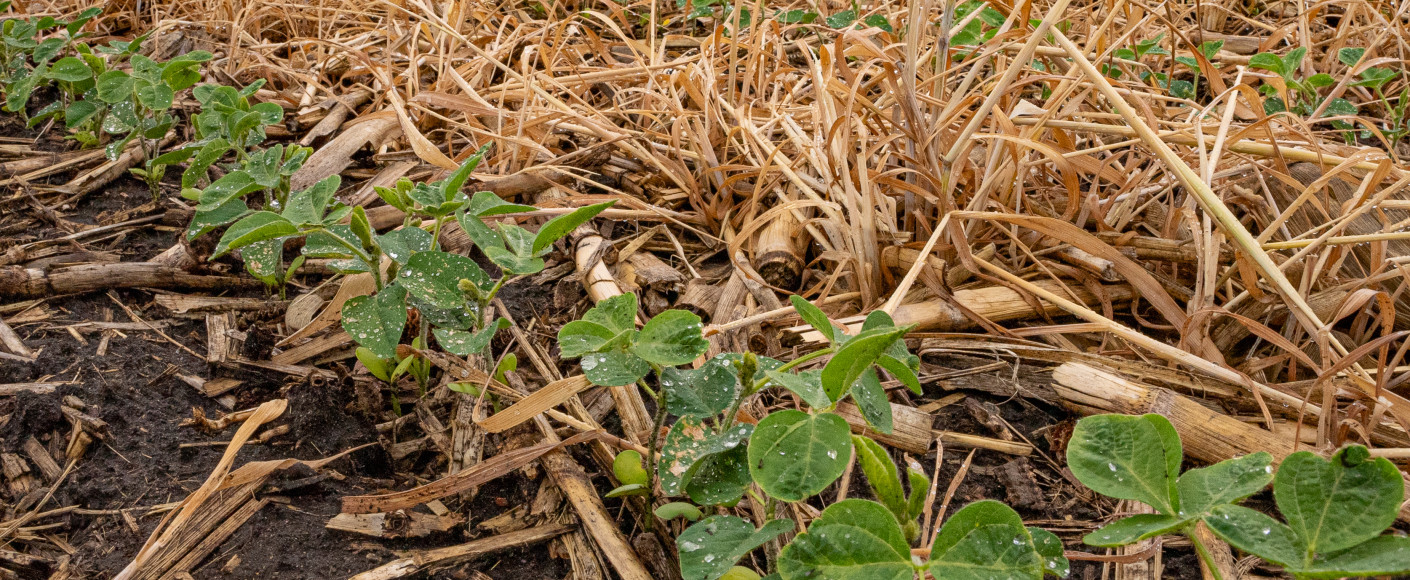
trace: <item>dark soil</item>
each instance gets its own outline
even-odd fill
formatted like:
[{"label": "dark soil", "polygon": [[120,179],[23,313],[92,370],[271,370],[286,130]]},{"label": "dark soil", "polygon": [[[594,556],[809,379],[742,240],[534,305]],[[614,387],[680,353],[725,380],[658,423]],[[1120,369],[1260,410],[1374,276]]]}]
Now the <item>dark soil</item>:
[{"label": "dark soil", "polygon": [[[0,399],[0,416],[9,416],[0,429],[0,450],[14,453],[30,434],[55,453],[61,467],[70,426],[59,410],[64,397],[74,396],[86,406],[85,412],[108,423],[107,438],[91,446],[46,507],[76,506],[85,511],[126,510],[137,529],[118,513],[70,514],[60,520],[72,547],[73,578],[109,578],[127,565],[161,520],[165,511],[148,512],[150,507],[180,501],[201,485],[224,453],[225,445],[189,445],[228,441],[236,428],[210,434],[178,425],[198,408],[211,418],[230,411],[166,371],[202,377],[236,376],[246,382],[236,390],[236,409],[251,408],[268,399],[287,397],[290,409],[272,425],[288,424],[292,431],[267,445],[245,445],[235,463],[288,458],[320,459],[378,439],[369,421],[347,411],[351,387],[286,381],[282,376],[216,368],[149,331],[123,331],[126,336],[112,336],[105,356],[96,356],[98,334],[85,334],[83,345],[64,329],[65,325],[102,320],[106,309],[118,323],[130,320],[105,292],[49,299],[51,319],[16,327],[28,347],[40,352],[37,363],[27,365],[0,360],[0,383],[51,381],[74,382],[49,395],[22,394]],[[408,488],[413,483],[396,477],[384,451],[376,445],[328,465],[338,475],[292,491],[281,491],[193,573],[198,578],[339,578],[368,570],[397,557],[394,551],[456,544],[473,539],[463,529],[421,540],[383,540],[324,529],[328,520],[339,512],[341,497]],[[465,578],[473,568],[496,578],[563,578],[569,571],[566,561],[550,560],[544,547],[513,551],[437,573],[436,577]],[[153,303],[150,291],[122,290],[113,294],[145,320],[172,324],[162,329],[168,336],[197,352],[205,351],[206,335],[204,321],[174,317]],[[126,178],[62,214],[75,223],[98,223],[104,215],[140,207],[152,200],[144,184]],[[468,511],[470,527],[511,507],[532,501],[538,483],[515,473],[483,487]],[[120,252],[123,261],[143,261],[176,243],[178,231],[148,227],[98,249]],[[39,240],[66,234],[51,225],[31,233]],[[238,555],[238,564],[229,573],[221,570]]]}]

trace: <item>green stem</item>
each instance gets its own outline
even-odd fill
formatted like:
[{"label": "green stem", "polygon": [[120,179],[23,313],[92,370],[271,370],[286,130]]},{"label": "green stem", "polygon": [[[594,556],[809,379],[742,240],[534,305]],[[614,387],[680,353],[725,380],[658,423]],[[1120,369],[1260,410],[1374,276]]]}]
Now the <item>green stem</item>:
[{"label": "green stem", "polygon": [[1192,530],[1190,533],[1186,534],[1196,549],[1198,556],[1215,580],[1224,580],[1216,564],[1212,555],[1202,541],[1196,535]]},{"label": "green stem", "polygon": [[510,278],[509,276],[503,276],[497,280],[495,284],[489,292],[482,304],[482,309],[488,309],[491,303],[494,299],[499,291],[500,291]]},{"label": "green stem", "polygon": [[304,233],[305,235],[317,232],[321,232],[327,234],[333,239],[352,253],[369,267],[369,271],[373,274],[376,285],[376,289],[379,291],[383,289],[383,283],[380,271],[380,252],[368,253],[361,248],[350,243],[339,236],[327,231],[326,228],[319,226],[308,229]]},{"label": "green stem", "polygon": [[[654,502],[656,489],[659,484],[658,462],[659,446],[659,432],[667,418],[667,408],[663,399],[658,397],[656,400],[657,408],[653,423],[653,427],[648,435],[648,458],[647,467],[651,479],[648,491],[647,512],[644,526],[648,532],[653,525],[654,518],[651,512],[651,507]],[[645,387],[644,381],[637,381],[640,386]],[[656,371],[659,378],[660,368],[656,367]]]},{"label": "green stem", "polygon": [[432,241],[431,250],[435,251],[439,250],[439,234],[442,228],[443,218],[438,216],[435,219],[432,231]]},{"label": "green stem", "polygon": [[[767,378],[758,380],[744,392],[737,396],[724,417],[720,432],[728,429],[733,426],[743,400],[749,396],[759,391],[767,382]],[[803,355],[773,370],[780,372],[786,372],[806,362],[831,354],[836,350],[832,347],[828,347]]]},{"label": "green stem", "polygon": [[[777,572],[777,555],[782,551],[778,537],[769,540],[769,549],[765,550],[766,560],[766,574],[772,574]],[[773,496],[768,496],[765,505],[766,516],[765,521],[769,522],[775,519],[777,504],[777,500]]]}]

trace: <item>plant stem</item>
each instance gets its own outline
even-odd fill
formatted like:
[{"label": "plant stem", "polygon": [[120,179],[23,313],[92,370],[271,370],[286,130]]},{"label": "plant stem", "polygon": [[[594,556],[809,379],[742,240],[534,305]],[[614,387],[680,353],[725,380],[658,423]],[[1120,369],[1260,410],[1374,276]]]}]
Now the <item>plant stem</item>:
[{"label": "plant stem", "polygon": [[378,291],[382,290],[384,285],[381,277],[380,268],[380,252],[375,252],[372,254],[366,253],[363,249],[348,242],[339,236],[325,230],[327,229],[320,226],[311,228],[303,232],[305,235],[317,232],[325,233],[351,252],[359,259],[369,266],[369,271],[373,274],[376,285]]},{"label": "plant stem", "polygon": [[664,423],[667,418],[667,408],[663,401],[656,399],[657,409],[654,417],[652,430],[649,435],[648,448],[648,468],[652,477],[652,486],[651,490],[654,497],[655,486],[659,483],[659,479],[657,471],[657,466],[659,447],[659,432]]},{"label": "plant stem", "polygon": [[1202,541],[1192,531],[1186,534],[1196,549],[1198,556],[1215,580],[1224,580],[1216,564],[1212,555]]},{"label": "plant stem", "polygon": [[[655,494],[659,481],[658,465],[659,443],[659,432],[667,417],[667,408],[663,398],[656,398],[657,408],[652,428],[648,436],[648,456],[647,467],[651,479],[647,497],[647,513],[645,519],[645,527],[649,532],[653,524],[654,518],[650,510],[655,498]],[[638,381],[640,386],[645,387],[643,381]],[[659,366],[656,370],[659,378]]]},{"label": "plant stem", "polygon": [[[766,559],[766,573],[771,574],[777,572],[777,556],[781,551],[780,539],[776,537],[769,541],[769,549],[765,551]],[[765,521],[767,523],[775,519],[777,504],[777,500],[771,496],[767,496],[765,504],[765,510],[766,514]]]},{"label": "plant stem", "polygon": [[444,218],[437,216],[435,219],[432,231],[432,239],[431,250],[435,251],[439,250],[439,236]]},{"label": "plant stem", "polygon": [[[759,391],[767,382],[766,378],[757,381],[742,393],[737,396],[727,411],[719,431],[723,432],[733,426],[737,416],[739,408],[745,398]],[[832,347],[827,347],[799,357],[782,365],[774,370],[778,372],[785,372],[809,361],[831,354],[836,350]]]}]

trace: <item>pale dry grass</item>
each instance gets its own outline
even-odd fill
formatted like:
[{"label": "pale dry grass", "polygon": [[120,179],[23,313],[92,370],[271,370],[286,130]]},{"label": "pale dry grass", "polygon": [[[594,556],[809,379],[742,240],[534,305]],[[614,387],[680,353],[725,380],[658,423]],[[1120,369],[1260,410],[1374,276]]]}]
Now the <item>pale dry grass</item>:
[{"label": "pale dry grass", "polygon": [[[882,249],[904,244],[970,272],[968,285],[1007,285],[1053,302],[1086,322],[1047,330],[983,324],[991,333],[1033,335],[1062,348],[1174,363],[1248,389],[1260,416],[1301,412],[1321,416],[1323,440],[1369,439],[1366,429],[1388,415],[1410,425],[1410,406],[1388,388],[1410,378],[1402,364],[1407,348],[1395,310],[1406,312],[1402,222],[1387,210],[1406,209],[1407,149],[1380,132],[1391,113],[1370,89],[1354,85],[1358,72],[1374,65],[1399,72],[1383,91],[1392,101],[1405,85],[1410,5],[1385,2],[1098,2],[984,3],[1005,18],[981,46],[955,47],[951,39],[980,12],[957,18],[954,3],[927,1],[862,6],[861,16],[882,15],[897,31],[779,23],[776,10],[801,9],[833,14],[849,7],[838,3],[747,4],[756,21],[690,19],[671,2],[592,3],[375,1],[247,2],[127,2],[110,3],[99,28],[118,35],[154,29],[174,47],[213,49],[215,78],[230,82],[271,81],[263,95],[298,114],[361,87],[373,92],[347,123],[383,122],[396,128],[372,139],[379,160],[417,160],[445,169],[486,142],[495,145],[482,173],[508,175],[582,148],[609,148],[612,166],[631,177],[632,208],[691,216],[672,236],[683,272],[719,255],[748,261],[765,226],[786,214],[799,223],[808,270],[796,292],[815,300],[855,292],[836,313],[839,317],[950,294],[945,275],[884,267]],[[1310,51],[1294,78],[1331,75],[1314,115],[1264,114],[1257,86],[1283,80],[1247,65],[1257,49],[1285,55],[1294,46]],[[1140,295],[1135,304],[1086,303],[1039,288],[1035,280],[1055,280],[1075,289],[1127,283]],[[1195,56],[1203,73],[1194,101],[1178,98],[1140,76],[1143,72],[1192,77],[1172,56]],[[1336,117],[1371,133],[1348,144],[1322,113],[1335,96],[1360,105],[1357,115]],[[1170,241],[1186,258],[1138,258],[1136,239]],[[1346,388],[1305,405],[1307,379],[1349,378]],[[1115,52],[1159,35],[1168,54],[1119,59]],[[1326,177],[1310,187],[1289,175],[1292,162],[1321,163]],[[1355,197],[1341,205],[1320,188],[1331,180],[1345,180]],[[1354,70],[1336,58],[1344,47],[1371,48]],[[29,11],[73,12],[85,2],[34,3]],[[1207,60],[1194,49],[1202,40],[1224,39],[1224,48]],[[1306,232],[1293,225],[1298,211],[1320,216]],[[1372,231],[1347,229],[1360,215],[1378,221]],[[1217,338],[1231,324],[1247,329],[1232,343]],[[999,251],[988,261],[970,255],[991,243]],[[1279,187],[1293,191],[1290,205],[1274,194]],[[1119,79],[1101,75],[1105,66],[1123,71]]]}]

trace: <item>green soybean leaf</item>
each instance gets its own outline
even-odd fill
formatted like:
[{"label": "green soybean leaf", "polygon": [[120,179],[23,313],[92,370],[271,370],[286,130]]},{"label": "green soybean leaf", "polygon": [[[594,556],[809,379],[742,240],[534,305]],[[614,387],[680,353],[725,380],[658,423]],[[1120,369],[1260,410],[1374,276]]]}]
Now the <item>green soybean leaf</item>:
[{"label": "green soybean leaf", "polygon": [[396,349],[406,324],[407,316],[405,299],[407,294],[406,290],[397,285],[391,285],[372,296],[360,296],[349,299],[341,308],[341,326],[359,345],[368,349],[376,355],[385,359],[396,359]]},{"label": "green soybean leaf", "polygon": [[840,29],[850,27],[856,20],[858,16],[857,10],[853,9],[838,12],[828,16],[825,21],[828,26],[835,29]]},{"label": "green soybean leaf", "polygon": [[442,201],[451,201],[457,195],[474,170],[482,160],[490,145],[486,144],[474,154],[467,158],[453,173],[440,183],[442,197]]},{"label": "green soybean leaf", "polygon": [[283,108],[277,104],[267,102],[265,103],[258,103],[251,106],[250,111],[258,114],[259,123],[266,125],[271,125],[276,124],[282,121],[284,113]]},{"label": "green soybean leaf", "polygon": [[1309,566],[1291,571],[1305,578],[1334,578],[1403,575],[1410,571],[1410,537],[1385,535],[1380,536],[1349,549],[1324,558],[1318,558]]},{"label": "green soybean leaf", "polygon": [[770,414],[759,423],[750,439],[748,450],[750,472],[754,480],[768,495],[787,501],[798,501],[816,494],[840,477],[850,459],[852,445],[848,424],[840,416],[830,413],[811,415],[795,410],[785,410]]},{"label": "green soybean leaf", "polygon": [[413,297],[409,297],[408,302],[411,306],[416,308],[427,321],[434,327],[468,331],[481,322],[478,312],[469,308],[469,304],[463,304],[455,308],[447,309],[438,308]]},{"label": "green soybean leaf", "polygon": [[40,42],[31,55],[34,62],[40,64],[46,63],[53,58],[62,50],[66,43],[65,39],[58,37],[50,37]]},{"label": "green soybean leaf", "polygon": [[1303,554],[1300,548],[1301,541],[1291,528],[1260,512],[1240,506],[1225,504],[1216,507],[1205,522],[1215,534],[1232,546],[1276,564],[1287,566],[1300,566],[1303,560]]},{"label": "green soybean leaf", "polygon": [[1200,52],[1206,57],[1206,60],[1213,60],[1217,54],[1222,48],[1224,44],[1224,40],[1220,40],[1216,41],[1207,41],[1201,44],[1199,48]]},{"label": "green soybean leaf", "polygon": [[197,151],[187,169],[183,172],[182,181],[182,188],[193,187],[205,179],[208,168],[226,154],[230,149],[230,143],[222,138],[216,138],[202,145]]},{"label": "green soybean leaf", "polygon": [[916,394],[923,394],[922,388],[915,371],[902,361],[890,355],[884,354],[877,358],[876,364],[889,373]]},{"label": "green soybean leaf", "polygon": [[51,116],[56,116],[63,111],[64,102],[59,101],[55,101],[45,106],[34,114],[29,120],[27,124],[28,127],[35,127],[44,122]]},{"label": "green soybean leaf", "polygon": [[1391,462],[1383,458],[1371,458],[1364,447],[1352,446],[1341,449],[1328,461],[1306,451],[1289,455],[1279,466],[1274,482],[1274,496],[1280,512],[1310,552],[1326,554],[1349,548],[1377,536],[1394,522],[1398,509],[1404,498],[1404,485],[1398,470]]},{"label": "green soybean leaf", "polygon": [[831,406],[832,402],[821,384],[820,371],[808,371],[797,374],[773,371],[766,371],[770,382],[779,385],[800,396],[807,405],[814,409],[825,409]]},{"label": "green soybean leaf", "polygon": [[1180,516],[1186,518],[1203,517],[1216,505],[1238,502],[1264,489],[1273,479],[1272,456],[1266,452],[1259,452],[1219,462],[1211,466],[1188,470],[1178,478],[1177,487],[1180,506]]},{"label": "green soybean leaf", "polygon": [[1283,76],[1290,79],[1300,66],[1307,52],[1307,48],[1300,46],[1291,50],[1283,59],[1284,67]]},{"label": "green soybean leaf", "polygon": [[1270,115],[1287,111],[1286,105],[1282,99],[1278,97],[1270,97],[1264,100],[1264,113]]},{"label": "green soybean leaf", "polygon": [[812,11],[800,9],[784,11],[778,12],[775,17],[777,21],[783,24],[809,24],[816,20],[818,14]]},{"label": "green soybean leaf", "polygon": [[359,245],[363,250],[368,250],[374,247],[374,233],[371,227],[370,222],[362,206],[354,206],[349,222],[350,229],[357,239]]},{"label": "green soybean leaf", "polygon": [[865,17],[864,22],[866,25],[882,29],[890,33],[895,33],[894,29],[890,23],[884,15],[876,14]]},{"label": "green soybean leaf", "polygon": [[77,57],[70,56],[58,60],[49,67],[47,75],[53,79],[68,82],[76,82],[93,79],[93,71],[84,60]]},{"label": "green soybean leaf", "polygon": [[1341,48],[1338,52],[1338,60],[1343,64],[1347,66],[1354,66],[1360,61],[1366,50],[1365,48]]},{"label": "green soybean leaf", "polygon": [[824,336],[830,342],[835,342],[835,331],[831,322],[823,311],[800,296],[792,295],[789,298],[795,310],[804,321]]},{"label": "green soybean leaf", "polygon": [[1259,53],[1254,55],[1250,58],[1249,65],[1252,68],[1267,70],[1279,74],[1280,76],[1284,75],[1285,70],[1283,60],[1275,54],[1269,53]]},{"label": "green soybean leaf", "polygon": [[878,500],[893,514],[899,524],[903,525],[911,520],[908,511],[908,504],[896,466],[884,448],[870,438],[854,434],[851,439],[856,450],[858,463]]},{"label": "green soybean leaf", "polygon": [[1394,69],[1374,67],[1365,70],[1360,73],[1360,78],[1352,85],[1370,87],[1374,89],[1379,89],[1387,83],[1394,79],[1399,73]]},{"label": "green soybean leaf", "polygon": [[385,203],[405,212],[409,209],[407,202],[395,189],[379,186],[374,186],[374,191]]},{"label": "green soybean leaf", "polygon": [[494,193],[487,191],[481,191],[473,195],[465,213],[469,215],[482,218],[506,214],[535,211],[536,207],[507,202]]},{"label": "green soybean leaf", "polygon": [[921,515],[926,505],[926,501],[931,481],[920,466],[912,459],[907,467],[907,476],[911,491],[908,501],[908,517],[913,520]]},{"label": "green soybean leaf", "polygon": [[1337,82],[1330,75],[1323,73],[1319,73],[1308,78],[1306,81],[1309,86],[1316,88],[1321,88],[1333,85]]},{"label": "green soybean leaf", "polygon": [[1033,542],[1034,547],[1040,559],[1042,569],[1045,574],[1065,579],[1069,574],[1070,564],[1066,557],[1063,544],[1059,538],[1051,532],[1040,528],[1028,527],[1027,530]]},{"label": "green soybean leaf", "polygon": [[207,211],[197,210],[187,231],[187,240],[194,239],[215,229],[235,221],[249,211],[248,207],[242,199],[233,199],[225,204],[215,209]]},{"label": "green soybean leaf", "polygon": [[1176,485],[1183,459],[1183,449],[1182,442],[1178,433],[1168,419],[1158,414],[1146,414],[1139,417],[1152,426],[1161,438],[1165,453],[1165,465],[1167,479],[1170,483],[1169,492],[1172,498],[1176,498],[1175,503],[1179,504]]},{"label": "green soybean leaf", "polygon": [[174,96],[174,92],[171,87],[163,84],[156,84],[138,87],[136,94],[139,102],[145,107],[152,110],[164,110],[170,108],[172,104]]},{"label": "green soybean leaf", "polygon": [[378,244],[386,255],[400,265],[405,265],[414,254],[430,250],[433,244],[432,235],[419,227],[403,227],[377,236]]},{"label": "green soybean leaf", "polygon": [[489,227],[479,218],[467,211],[463,211],[456,214],[456,218],[462,229],[476,246],[488,255],[493,251],[503,254],[509,253],[505,246],[505,242],[499,232]]},{"label": "green soybean leaf", "polygon": [[637,296],[633,293],[624,293],[600,301],[583,315],[581,320],[596,323],[616,333],[628,331],[635,329],[635,319],[637,312]]},{"label": "green soybean leaf", "polygon": [[267,211],[260,211],[252,214],[235,223],[227,230],[218,243],[212,255],[212,259],[217,258],[233,250],[241,248],[257,242],[287,236],[296,235],[298,231],[297,227],[281,216]]},{"label": "green soybean leaf", "polygon": [[249,193],[260,190],[261,186],[246,171],[232,171],[209,185],[202,191],[197,208],[198,211],[207,211],[223,205],[233,199],[239,198]]},{"label": "green soybean leaf", "polygon": [[130,75],[121,71],[108,71],[98,77],[96,86],[98,98],[106,103],[113,104],[131,99],[135,81]]},{"label": "green soybean leaf", "polygon": [[253,276],[269,286],[274,286],[278,285],[281,270],[283,239],[271,239],[251,244],[242,249],[241,256],[247,271]]},{"label": "green soybean leaf", "polygon": [[65,110],[65,124],[67,128],[71,129],[87,123],[95,117],[99,110],[99,106],[92,102],[85,100],[73,102]]},{"label": "green soybean leaf", "polygon": [[524,259],[502,248],[490,246],[481,248],[488,258],[508,275],[525,275],[534,274],[543,270],[545,264],[542,259],[534,258]]},{"label": "green soybean leaf", "polygon": [[533,255],[537,258],[547,254],[554,242],[566,236],[573,230],[615,204],[616,200],[579,208],[567,214],[551,219],[542,226],[536,234],[532,245]]},{"label": "green soybean leaf", "polygon": [[330,207],[341,181],[340,175],[334,174],[323,179],[311,186],[291,195],[286,206],[281,214],[295,223],[303,225],[319,224],[323,219],[323,215]]},{"label": "green soybean leaf", "polygon": [[680,369],[673,367],[665,367],[660,374],[660,386],[666,397],[667,411],[673,415],[698,419],[714,417],[729,407],[736,397],[739,389],[738,375],[730,359],[723,354],[707,361],[697,369]]},{"label": "green soybean leaf", "polygon": [[384,359],[377,356],[371,350],[364,347],[357,347],[355,350],[355,356],[371,374],[385,382],[391,382],[391,364],[395,360]]},{"label": "green soybean leaf", "polygon": [[176,120],[169,115],[164,114],[155,118],[144,119],[141,125],[141,135],[148,139],[159,139],[165,136]]},{"label": "green soybean leaf", "polygon": [[534,234],[523,228],[510,224],[500,222],[497,226],[506,247],[512,252],[518,256],[527,258],[531,257]]},{"label": "green soybean leaf", "polygon": [[[128,134],[122,138],[113,140],[104,148],[105,156],[110,160],[116,160],[127,146],[137,135],[135,131]],[[116,117],[110,116],[104,120],[105,126],[108,122]]]},{"label": "green soybean leaf", "polygon": [[1169,89],[1171,96],[1183,99],[1193,99],[1195,96],[1194,84],[1189,81],[1181,80],[1175,80],[1170,83]]},{"label": "green soybean leaf", "polygon": [[1324,111],[1323,117],[1342,116],[1350,116],[1358,114],[1357,106],[1342,98],[1335,98],[1330,101]]},{"label": "green soybean leaf", "polygon": [[806,532],[797,536],[780,554],[778,570],[783,580],[900,580],[914,578],[915,571],[901,527],[883,505],[864,500],[847,499],[827,507],[820,517],[812,522]]},{"label": "green soybean leaf", "polygon": [[32,93],[44,75],[42,66],[34,71],[29,73],[18,73],[24,75],[21,80],[7,87],[8,91],[6,98],[5,110],[11,112],[23,112]]},{"label": "green soybean leaf", "polygon": [[1083,542],[1089,545],[1103,547],[1111,547],[1128,545],[1144,539],[1170,533],[1187,524],[1188,520],[1174,516],[1161,514],[1139,514],[1118,520],[1084,536]]},{"label": "green soybean leaf", "polygon": [[752,481],[748,469],[747,448],[741,445],[728,450],[703,457],[692,466],[684,478],[683,491],[694,502],[702,506],[730,504],[740,499]]},{"label": "green soybean leaf", "polygon": [[887,350],[892,343],[909,331],[910,327],[905,328],[887,328],[868,330],[847,341],[824,367],[821,376],[823,387],[834,402],[840,401],[862,374],[874,364],[879,356]]},{"label": "green soybean leaf", "polygon": [[444,328],[437,328],[432,331],[439,343],[445,350],[458,356],[464,356],[481,353],[488,347],[496,332],[509,327],[508,320],[501,318],[493,324],[479,331],[474,332]]},{"label": "green soybean leaf", "polygon": [[1168,515],[1176,514],[1176,504],[1171,491],[1174,482],[1167,468],[1172,455],[1177,470],[1182,449],[1178,446],[1171,449],[1154,422],[1143,417],[1119,415],[1096,415],[1079,420],[1069,444],[1067,454],[1069,468],[1082,483],[1097,492],[1110,497],[1141,501]]},{"label": "green soybean leaf", "polygon": [[399,273],[398,282],[417,298],[439,308],[449,309],[463,305],[466,301],[465,292],[460,289],[460,280],[466,279],[486,293],[494,286],[488,275],[469,257],[439,251],[426,251],[413,254]]},{"label": "green soybean leaf", "polygon": [[746,520],[732,516],[715,515],[704,519],[690,526],[676,539],[682,576],[686,580],[717,580],[744,556],[775,537],[794,529],[794,521],[787,519],[772,520],[757,530]]},{"label": "green soybean leaf", "polygon": [[560,348],[560,355],[564,358],[573,358],[582,356],[586,354],[603,350],[610,344],[617,343],[620,335],[629,335],[625,332],[619,334],[599,324],[583,320],[577,320],[565,324],[560,330],[557,336]]},{"label": "green soybean leaf", "polygon": [[894,427],[892,411],[886,393],[874,368],[867,368],[853,385],[850,392],[858,408],[868,424],[881,433],[886,434],[892,433]]},{"label": "green soybean leaf", "polygon": [[627,484],[615,488],[604,495],[604,497],[609,498],[625,497],[626,496],[649,495],[649,490],[647,486],[643,484]]},{"label": "green soybean leaf", "polygon": [[325,231],[317,231],[307,235],[301,254],[313,258],[335,258],[348,259],[355,256],[345,244],[350,244],[355,247],[361,245],[350,226],[341,224],[328,227]]},{"label": "green soybean leaf", "polygon": [[722,433],[715,434],[698,420],[683,417],[672,426],[662,443],[661,453],[657,467],[660,484],[663,493],[668,496],[679,495],[686,477],[695,463],[704,457],[733,449],[741,445],[754,429],[752,425],[744,424],[736,425]]},{"label": "green soybean leaf", "polygon": [[933,544],[929,565],[929,572],[937,578],[974,580],[998,578],[1041,578],[1045,559],[1039,555],[1031,537],[1017,513],[1004,504],[989,499],[972,503],[959,510],[942,526]]},{"label": "green soybean leaf", "polygon": [[422,206],[428,208],[435,207],[444,202],[442,189],[431,184],[421,183],[416,183],[411,189],[406,192],[408,197]]},{"label": "green soybean leaf", "polygon": [[701,318],[697,315],[684,310],[672,310],[662,312],[647,322],[633,341],[631,351],[642,359],[660,366],[670,366],[690,363],[705,352],[710,343],[703,338]]},{"label": "green soybean leaf", "polygon": [[623,352],[595,352],[582,355],[580,363],[585,375],[593,384],[601,386],[624,386],[632,384],[646,375],[650,370],[650,366],[647,362],[632,354]]}]

